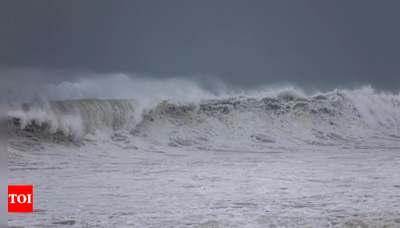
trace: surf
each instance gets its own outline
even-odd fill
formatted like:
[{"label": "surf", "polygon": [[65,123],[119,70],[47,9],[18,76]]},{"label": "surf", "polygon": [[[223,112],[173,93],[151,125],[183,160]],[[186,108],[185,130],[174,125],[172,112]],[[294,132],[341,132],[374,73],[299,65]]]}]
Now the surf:
[{"label": "surf", "polygon": [[289,138],[300,138],[304,141],[320,144],[324,141],[336,141],[350,136],[355,138],[368,136],[369,132],[379,132],[389,135],[398,136],[400,127],[400,96],[377,93],[371,89],[367,88],[359,90],[338,90],[306,96],[293,89],[283,91],[267,96],[259,96],[240,95],[210,99],[203,99],[198,103],[160,99],[151,106],[142,103],[138,100],[116,99],[103,100],[97,99],[86,99],[29,103],[25,103],[9,107],[8,113],[8,123],[9,129],[15,132],[22,131],[27,128],[35,129],[45,134],[57,134],[76,139],[87,138],[110,138],[117,132],[133,135],[139,133],[163,141],[165,145],[177,145],[174,139],[178,138],[186,140],[188,145],[200,144],[211,135],[232,139],[241,135],[246,135],[245,141],[268,142],[282,141]]}]

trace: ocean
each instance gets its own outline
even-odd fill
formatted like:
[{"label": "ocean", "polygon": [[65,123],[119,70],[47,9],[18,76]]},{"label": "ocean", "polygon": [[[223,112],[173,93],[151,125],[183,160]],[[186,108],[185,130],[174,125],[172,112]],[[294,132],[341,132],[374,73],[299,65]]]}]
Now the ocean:
[{"label": "ocean", "polygon": [[260,94],[234,94],[193,99],[170,99],[166,96],[148,102],[141,98],[121,99],[72,99],[22,102],[9,104],[7,126],[8,168],[8,185],[34,185],[34,212],[30,214],[8,214],[8,226],[13,227],[242,227],[400,227],[400,95],[379,92],[367,87],[353,90],[336,90],[311,94],[301,93],[292,88]]}]

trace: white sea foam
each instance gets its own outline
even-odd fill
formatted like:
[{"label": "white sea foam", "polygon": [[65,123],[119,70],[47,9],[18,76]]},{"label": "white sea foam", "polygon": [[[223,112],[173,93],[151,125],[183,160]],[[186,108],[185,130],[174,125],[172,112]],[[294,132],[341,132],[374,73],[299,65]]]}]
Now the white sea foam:
[{"label": "white sea foam", "polygon": [[[184,112],[185,118],[200,119],[211,121],[220,117],[229,118],[235,117],[237,125],[243,125],[246,118],[253,115],[254,121],[247,124],[255,124],[261,121],[280,121],[290,122],[291,126],[304,125],[309,129],[316,128],[322,124],[328,129],[319,129],[324,132],[330,130],[338,133],[342,130],[351,128],[356,129],[367,127],[373,129],[377,129],[394,132],[398,132],[400,124],[400,100],[399,95],[395,95],[375,92],[371,87],[355,90],[336,90],[316,95],[307,95],[293,88],[287,88],[276,91],[268,91],[249,94],[212,95],[195,86],[194,90],[194,94],[190,92],[193,88],[183,91],[174,91],[171,96],[161,93],[145,98],[141,94],[137,100],[126,100],[122,99],[114,100],[85,99],[77,100],[52,101],[22,104],[10,106],[8,113],[9,118],[15,118],[19,120],[19,125],[22,129],[27,125],[33,124],[39,126],[45,125],[48,133],[52,134],[60,132],[67,136],[82,137],[88,135],[109,134],[115,131],[134,131],[137,125],[143,125],[143,117],[157,115],[157,121],[163,118],[178,119],[182,117],[174,115],[173,111],[179,115],[179,111]],[[103,98],[111,96],[102,94]],[[127,98],[126,94],[119,98]],[[81,85],[73,88],[82,88]],[[259,114],[254,118],[255,113]],[[161,108],[165,112],[160,112]]]}]

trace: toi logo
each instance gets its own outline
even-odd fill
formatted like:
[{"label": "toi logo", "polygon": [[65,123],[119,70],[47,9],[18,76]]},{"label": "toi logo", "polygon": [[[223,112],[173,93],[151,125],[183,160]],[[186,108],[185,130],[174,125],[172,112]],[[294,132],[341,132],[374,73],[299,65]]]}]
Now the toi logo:
[{"label": "toi logo", "polygon": [[8,186],[8,212],[11,213],[32,213],[33,211],[33,186],[31,185],[12,185]]}]

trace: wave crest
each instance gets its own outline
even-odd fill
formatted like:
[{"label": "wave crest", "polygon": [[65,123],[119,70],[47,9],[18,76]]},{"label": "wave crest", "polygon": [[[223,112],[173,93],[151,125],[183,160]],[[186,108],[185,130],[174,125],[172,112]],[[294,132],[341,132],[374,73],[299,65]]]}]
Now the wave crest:
[{"label": "wave crest", "polygon": [[[303,96],[291,90],[283,91],[267,97],[259,96],[254,97],[241,95],[226,98],[206,99],[197,104],[193,103],[175,103],[171,100],[163,100],[154,106],[146,107],[138,101],[132,100],[97,100],[93,99],[58,101],[43,103],[24,104],[16,107],[10,107],[8,113],[9,118],[22,129],[29,125],[34,125],[41,128],[50,134],[61,133],[67,136],[81,137],[102,135],[120,131],[133,132],[138,127],[143,130],[154,120],[167,119],[171,122],[181,119],[196,120],[200,123],[206,121],[224,121],[227,115],[237,123],[229,122],[225,124],[240,125],[242,130],[245,125],[249,128],[258,121],[253,118],[265,118],[261,121],[267,121],[278,126],[283,122],[287,123],[289,127],[304,126],[308,129],[320,128],[327,131],[337,131],[368,128],[386,130],[398,132],[400,128],[400,100],[398,96],[376,93],[368,88],[363,90],[347,91],[334,90],[328,93],[311,96]],[[191,124],[193,130],[202,126]],[[158,128],[169,128],[165,124]],[[190,123],[184,120],[181,125]]]},{"label": "wave crest", "polygon": [[102,100],[87,99],[83,100],[56,101],[45,103],[40,103],[24,104],[18,107],[11,108],[8,112],[8,116],[16,120],[20,128],[24,128],[28,125],[34,125],[40,127],[49,134],[60,132],[67,136],[82,137],[86,135],[97,135],[107,133],[112,131],[125,130],[129,129],[134,122],[135,118],[135,112],[134,105],[135,101],[131,100]]}]

